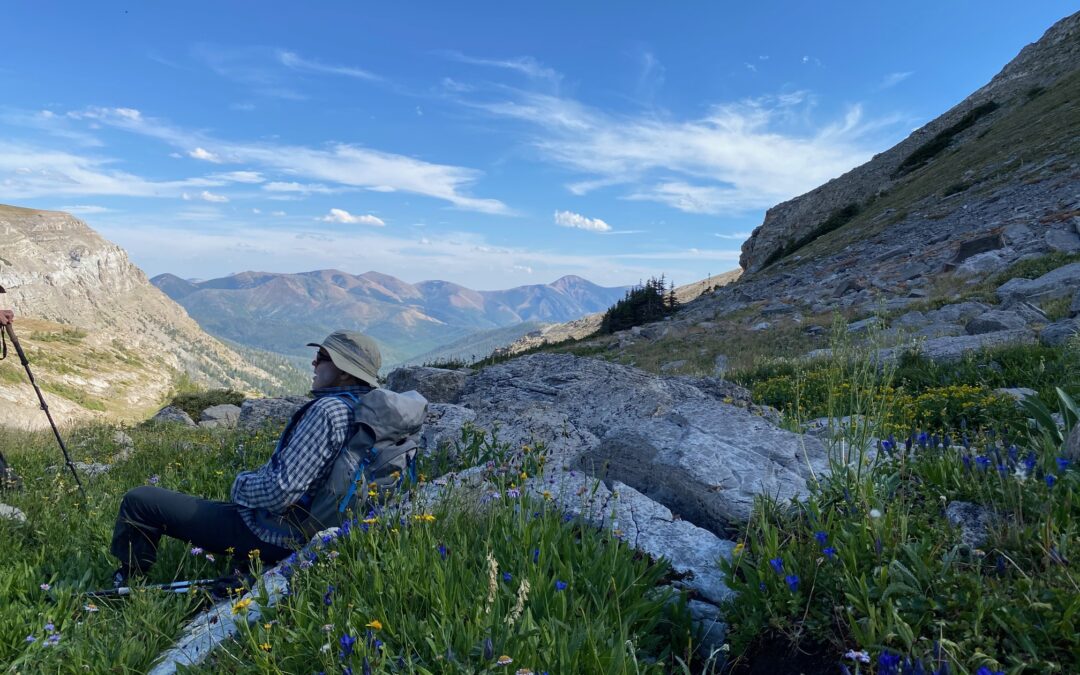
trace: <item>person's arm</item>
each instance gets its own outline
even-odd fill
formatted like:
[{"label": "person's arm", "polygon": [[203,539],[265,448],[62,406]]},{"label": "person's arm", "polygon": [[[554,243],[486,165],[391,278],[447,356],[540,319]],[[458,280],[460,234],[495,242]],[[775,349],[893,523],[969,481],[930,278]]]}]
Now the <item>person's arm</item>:
[{"label": "person's arm", "polygon": [[239,505],[251,508],[262,508],[275,512],[281,512],[301,498],[326,465],[344,444],[348,426],[348,409],[344,403],[327,398],[313,404],[298,423],[288,443],[273,454],[269,461],[257,470],[240,473],[235,480],[231,492],[231,500]]},{"label": "person's arm", "polygon": [[0,326],[4,326],[10,324],[14,321],[14,312],[11,310],[0,310]]}]

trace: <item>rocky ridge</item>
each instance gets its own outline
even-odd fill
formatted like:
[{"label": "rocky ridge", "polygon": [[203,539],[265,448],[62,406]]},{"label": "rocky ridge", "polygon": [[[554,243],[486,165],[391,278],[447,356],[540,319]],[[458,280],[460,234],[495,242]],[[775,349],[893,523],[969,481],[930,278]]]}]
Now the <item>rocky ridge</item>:
[{"label": "rocky ridge", "polygon": [[[170,389],[174,374],[185,373],[208,384],[246,389],[281,384],[275,375],[253,366],[228,347],[205,333],[181,308],[152,286],[120,247],[104,239],[81,221],[65,213],[0,206],[0,282],[8,291],[0,300],[16,312],[16,328],[55,416],[65,423],[98,415],[133,419],[146,414]],[[38,429],[47,423],[16,359],[0,362],[0,424]]]}]

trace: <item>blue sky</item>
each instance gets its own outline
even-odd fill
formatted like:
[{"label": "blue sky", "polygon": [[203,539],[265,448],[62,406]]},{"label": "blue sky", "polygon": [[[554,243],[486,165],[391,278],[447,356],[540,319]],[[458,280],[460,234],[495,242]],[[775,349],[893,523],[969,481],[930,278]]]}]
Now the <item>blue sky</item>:
[{"label": "blue sky", "polygon": [[983,85],[1023,47],[1077,7],[1068,2],[864,2],[374,3],[346,2],[3,3],[0,72],[0,203],[74,212],[129,253],[146,272],[206,278],[247,270],[294,272],[333,267],[356,273],[377,269],[411,282],[443,278],[477,289],[504,288],[577,274],[606,285],[633,283],[659,273],[683,284],[737,267],[739,247],[769,206],[812,189],[888,148]]}]

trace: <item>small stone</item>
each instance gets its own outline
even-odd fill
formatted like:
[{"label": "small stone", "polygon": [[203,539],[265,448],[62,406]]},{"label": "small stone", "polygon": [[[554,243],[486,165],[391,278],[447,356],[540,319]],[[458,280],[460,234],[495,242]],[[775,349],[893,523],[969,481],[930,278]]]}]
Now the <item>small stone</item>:
[{"label": "small stone", "polygon": [[0,519],[4,519],[22,523],[26,523],[26,515],[19,509],[12,506],[0,503]]},{"label": "small stone", "polygon": [[973,503],[961,501],[955,501],[948,504],[945,511],[946,518],[951,525],[960,529],[960,538],[962,543],[972,549],[979,548],[986,543],[990,531],[996,520],[995,514],[985,507]]},{"label": "small stone", "polygon": [[750,330],[755,332],[769,329],[771,327],[771,323],[767,322],[760,322],[753,325]]},{"label": "small stone", "polygon": [[660,367],[660,371],[665,373],[670,372],[681,369],[687,364],[687,360],[677,360],[662,364]]},{"label": "small stone", "polygon": [[960,263],[975,255],[998,249],[1003,248],[1005,244],[1003,237],[1000,233],[996,233],[979,237],[960,243],[955,254],[952,259],[952,263]]},{"label": "small stone", "polygon": [[977,335],[1001,331],[1019,329],[1026,327],[1027,323],[1021,316],[1014,312],[998,310],[990,310],[970,320],[964,327],[968,335]]},{"label": "small stone", "polygon": [[1043,328],[1039,336],[1040,343],[1045,346],[1053,347],[1062,346],[1080,330],[1080,318],[1069,318],[1053,323]]},{"label": "small stone", "polygon": [[1019,387],[1012,388],[996,388],[994,392],[1000,395],[1009,396],[1018,401],[1022,401],[1026,399],[1037,395],[1037,391],[1029,388]]},{"label": "small stone", "polygon": [[1080,250],[1080,236],[1075,232],[1052,229],[1045,234],[1044,239],[1048,247],[1056,251],[1067,253],[1074,253]]}]

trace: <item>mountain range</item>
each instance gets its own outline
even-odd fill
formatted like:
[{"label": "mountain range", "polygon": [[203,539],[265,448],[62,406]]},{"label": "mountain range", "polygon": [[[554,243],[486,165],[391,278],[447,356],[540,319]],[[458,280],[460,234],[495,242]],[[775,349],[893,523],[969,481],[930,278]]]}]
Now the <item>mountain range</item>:
[{"label": "mountain range", "polygon": [[568,321],[603,310],[624,296],[627,287],[603,287],[576,276],[565,276],[549,284],[526,285],[505,290],[479,291],[446,281],[430,280],[412,284],[383,273],[371,271],[356,275],[334,269],[292,274],[245,272],[205,281],[186,280],[174,274],[160,274],[150,281],[179,304],[210,334],[248,346],[306,359],[310,350],[305,345],[340,327],[361,330],[376,339],[382,348],[384,366],[396,364],[450,343],[459,342],[473,334],[525,324],[548,324]]}]

